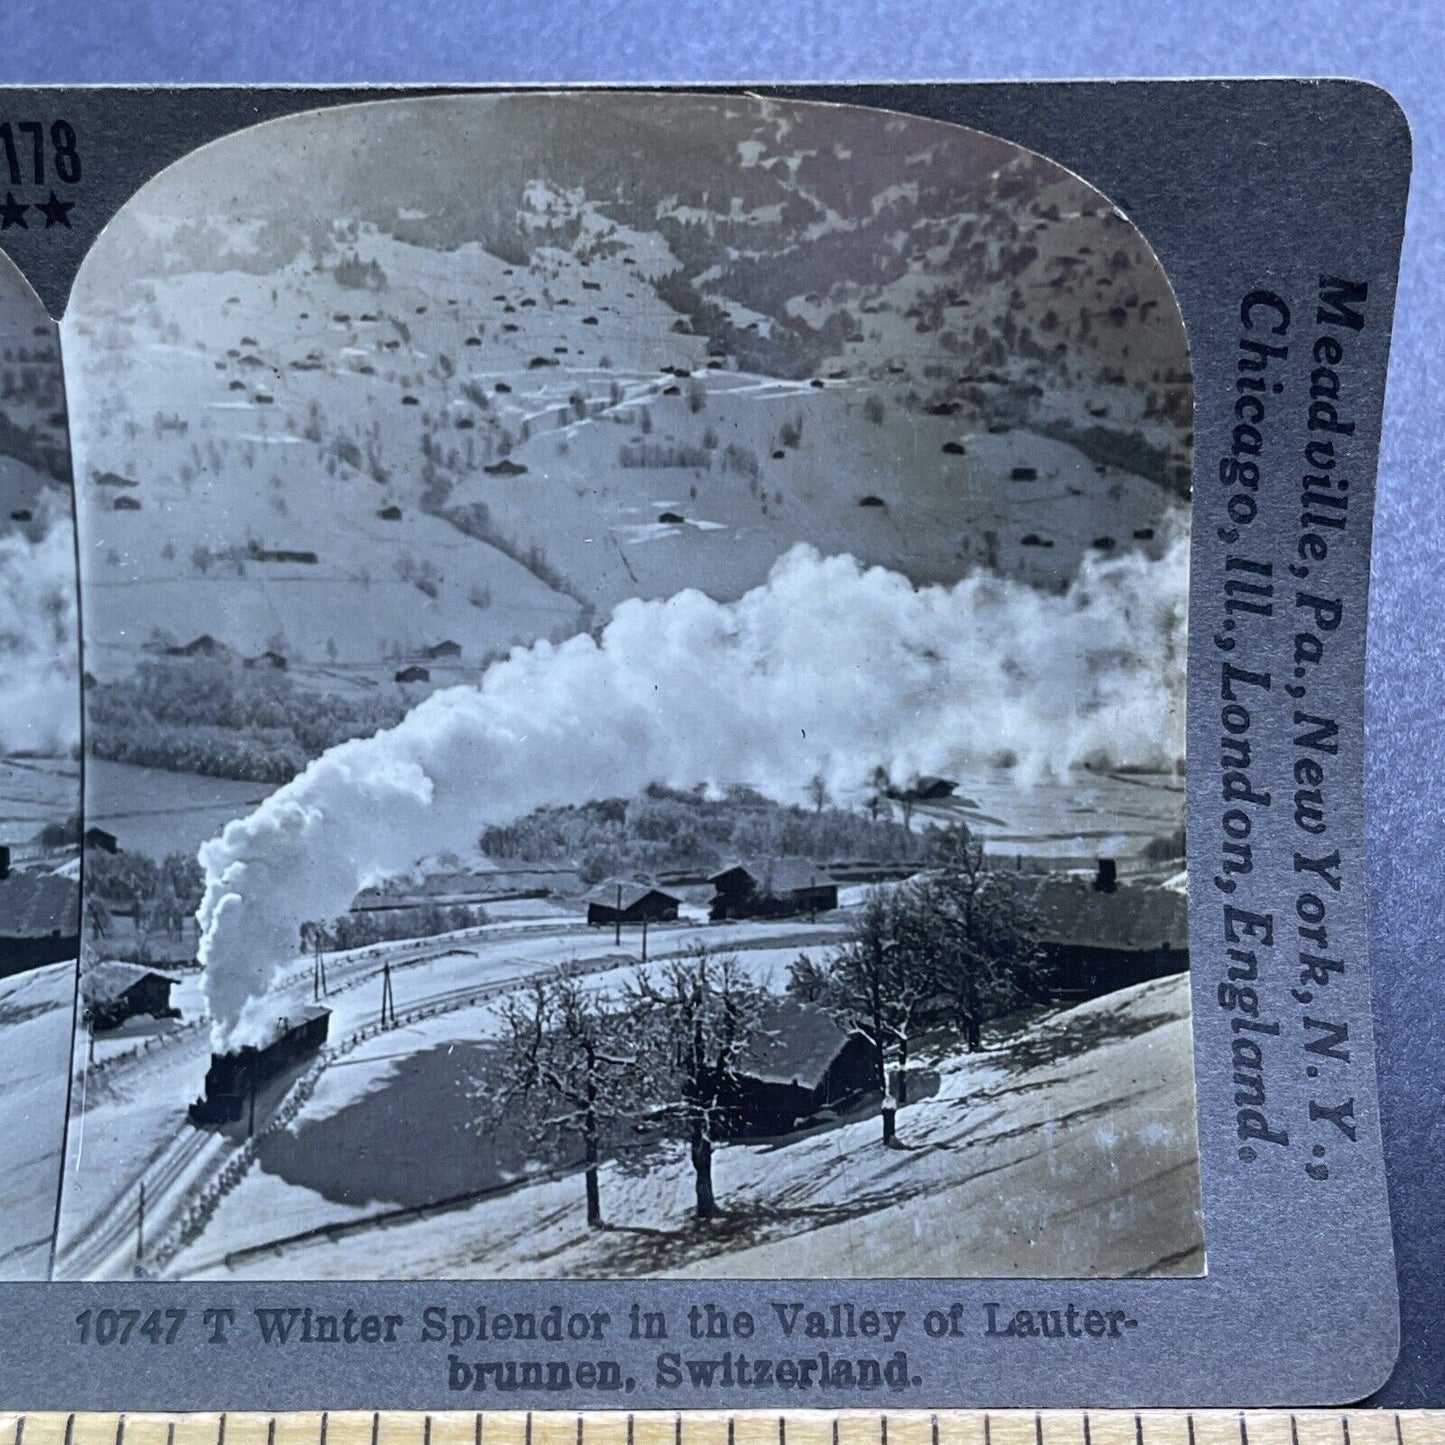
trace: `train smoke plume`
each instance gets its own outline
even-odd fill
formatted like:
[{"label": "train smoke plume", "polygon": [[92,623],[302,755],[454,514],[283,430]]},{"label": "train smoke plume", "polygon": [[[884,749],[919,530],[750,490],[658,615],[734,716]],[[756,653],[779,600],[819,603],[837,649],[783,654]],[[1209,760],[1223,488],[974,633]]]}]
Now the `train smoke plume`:
[{"label": "train smoke plume", "polygon": [[484,827],[513,820],[537,807],[635,794],[651,781],[674,786],[749,784],[780,802],[799,802],[808,778],[821,773],[834,796],[854,796],[879,764],[898,782],[929,773],[957,777],[1008,752],[1022,783],[1085,761],[1166,768],[1182,757],[1188,543],[1179,539],[1158,562],[1135,554],[1087,564],[1067,593],[1050,595],[991,575],[974,575],[950,587],[916,587],[902,575],[799,545],[778,561],[766,583],[728,604],[690,589],[662,601],[625,601],[597,640],[585,633],[558,645],[539,642],[490,667],[479,684],[436,692],[389,730],[335,747],[199,852],[206,875],[200,953],[218,1047],[248,1041],[271,1022],[264,1000],[278,967],[297,954],[299,925],[344,913],[358,892],[442,849],[470,849]]},{"label": "train smoke plume", "polygon": [[0,537],[0,754],[10,751],[68,753],[77,746],[79,733],[79,703],[75,625],[75,560],[69,526],[55,517],[37,540],[18,533]]}]

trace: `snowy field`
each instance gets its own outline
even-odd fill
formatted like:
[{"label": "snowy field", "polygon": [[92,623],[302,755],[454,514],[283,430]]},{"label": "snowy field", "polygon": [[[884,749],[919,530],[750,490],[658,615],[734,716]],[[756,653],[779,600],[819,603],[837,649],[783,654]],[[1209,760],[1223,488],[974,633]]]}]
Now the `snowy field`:
[{"label": "snowy field", "polygon": [[[576,1175],[525,1186],[483,1201],[270,1250],[252,1247],[288,1233],[366,1220],[366,1207],[344,1208],[259,1166],[228,1196],[203,1236],[168,1267],[175,1276],[258,1278],[720,1276],[759,1277],[955,1275],[1015,1277],[1108,1277],[1202,1271],[1187,976],[1180,975],[1044,1016],[976,1056],[945,1052],[917,1069],[919,1100],[899,1112],[899,1149],[881,1146],[876,1113],[777,1141],[722,1145],[713,1166],[723,1216],[706,1227],[689,1220],[691,1171],[681,1146],[665,1148],[642,1176],[604,1167],[601,1188],[608,1228],[587,1230]],[[457,1015],[379,1037],[334,1068],[287,1131],[303,1139],[405,1075],[406,1060],[463,1047],[481,1020]],[[371,1161],[353,1153],[347,1167],[364,1175]]]},{"label": "snowy field", "polygon": [[[140,1185],[145,1184],[150,1237],[157,1241],[176,1225],[195,1190],[214,1177],[243,1144],[243,1130],[211,1132],[191,1128],[185,1110],[202,1093],[210,1048],[209,1031],[196,1025],[193,1008],[186,1019],[125,1046],[101,1045],[102,1069],[87,1067],[85,1035],[77,1039],[75,1095],[61,1217],[58,1274],[73,1279],[128,1273],[134,1260]],[[390,962],[396,1013],[404,1023],[422,1011],[453,1040],[475,1038],[487,998],[561,965],[631,970],[639,960],[637,935],[627,930],[619,951],[611,930],[524,916],[433,939],[387,945],[332,956],[326,963],[331,1048],[346,1051],[358,1033],[371,1029],[379,1019],[383,963]],[[809,944],[824,946],[840,937],[841,923],[782,921],[775,924],[681,925],[651,930],[649,959],[681,954],[701,940],[716,948],[739,947],[747,959],[762,945],[758,964],[768,972]],[[272,992],[278,1016],[314,998],[311,960],[299,960],[283,973]],[[386,1069],[378,1076],[347,1064],[317,1092],[318,1109],[341,1088],[385,1088]],[[298,1075],[285,1077],[258,1108],[258,1130],[263,1128]],[[409,1034],[385,1034],[383,1053],[395,1055]],[[183,1006],[193,994],[177,992]]]},{"label": "snowy field", "polygon": [[3,1143],[4,1168],[0,1170],[0,1279],[44,1279],[47,1274],[59,1179],[66,1100],[66,1073],[58,1064],[69,1053],[75,983],[74,963],[58,963],[0,981],[0,1028],[5,1036],[5,1084],[0,1090],[0,1139]]},{"label": "snowy field", "polygon": [[80,763],[74,758],[0,756],[0,842],[16,843],[29,840],[46,824],[67,819],[78,811],[80,798]]}]

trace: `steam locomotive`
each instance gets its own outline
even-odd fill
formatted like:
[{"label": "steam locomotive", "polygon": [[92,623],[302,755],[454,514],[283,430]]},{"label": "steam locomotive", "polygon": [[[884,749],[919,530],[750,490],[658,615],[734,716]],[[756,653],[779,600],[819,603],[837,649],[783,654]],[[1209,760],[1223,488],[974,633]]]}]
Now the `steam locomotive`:
[{"label": "steam locomotive", "polygon": [[272,1038],[265,1046],[246,1045],[224,1053],[213,1053],[206,1076],[204,1094],[190,1105],[188,1115],[196,1127],[239,1121],[256,1090],[289,1066],[318,1052],[328,1038],[330,1011],[322,1006],[301,1006],[292,1015],[280,1018]]}]

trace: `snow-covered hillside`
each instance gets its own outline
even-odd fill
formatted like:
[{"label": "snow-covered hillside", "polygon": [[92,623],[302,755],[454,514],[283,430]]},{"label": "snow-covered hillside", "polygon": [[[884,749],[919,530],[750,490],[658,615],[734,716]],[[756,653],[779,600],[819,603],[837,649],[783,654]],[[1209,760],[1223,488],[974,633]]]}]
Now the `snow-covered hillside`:
[{"label": "snow-covered hillside", "polygon": [[[200,1237],[167,1266],[174,1275],[260,1278],[529,1277],[672,1275],[765,1277],[954,1275],[1059,1277],[1200,1272],[1203,1262],[1194,1120],[1187,975],[1136,987],[1071,1009],[1051,1012],[974,1056],[946,1051],[919,1068],[913,1088],[924,1096],[899,1112],[899,1149],[881,1146],[876,1112],[777,1141],[723,1145],[713,1165],[723,1217],[706,1226],[689,1219],[691,1172],[683,1148],[668,1149],[642,1172],[605,1167],[601,1187],[608,1229],[587,1229],[578,1175],[528,1185],[482,1202],[363,1227],[378,1205],[345,1207],[262,1167],[252,1167]],[[476,1035],[470,1021],[458,1014],[380,1037],[332,1072],[288,1130],[317,1137],[359,1103],[405,1080],[408,1057],[438,1057]],[[298,1231],[349,1221],[354,1228],[271,1250],[253,1247]],[[366,1150],[347,1154],[347,1170],[367,1172]]]},{"label": "snow-covered hillside", "polygon": [[[1085,552],[1160,551],[1180,523],[1189,441],[1188,353],[1167,285],[1139,235],[1097,195],[1047,162],[969,131],[842,109],[681,97],[664,117],[654,97],[467,99],[344,111],[290,121],[292,177],[275,187],[272,128],[232,139],[230,219],[195,220],[207,178],[183,162],[129,205],[84,268],[65,325],[89,593],[90,665],[100,676],[129,672],[146,642],[185,642],[204,631],[247,656],[275,646],[322,689],[388,687],[403,662],[425,662],[435,683],[469,676],[508,645],[584,630],[626,596],[668,596],[687,584],[730,599],[760,582],[780,553],[799,540],[937,582],[983,567],[1052,588],[1075,576]],[[412,164],[382,198],[368,178],[404,134],[455,143],[480,166],[473,190]],[[443,642],[460,644],[460,657],[427,658]],[[622,130],[630,163],[607,145]]]}]

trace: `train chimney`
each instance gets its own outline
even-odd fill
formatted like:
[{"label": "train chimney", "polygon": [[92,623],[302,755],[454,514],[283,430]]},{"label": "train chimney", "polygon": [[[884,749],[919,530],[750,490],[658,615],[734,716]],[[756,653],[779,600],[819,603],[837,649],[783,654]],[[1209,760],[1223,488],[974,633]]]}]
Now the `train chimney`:
[{"label": "train chimney", "polygon": [[1098,858],[1097,863],[1097,874],[1094,883],[1094,890],[1103,893],[1113,893],[1117,888],[1117,863],[1115,859],[1109,858]]}]

